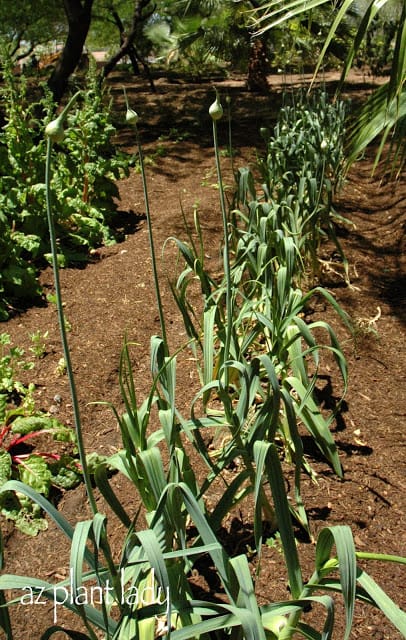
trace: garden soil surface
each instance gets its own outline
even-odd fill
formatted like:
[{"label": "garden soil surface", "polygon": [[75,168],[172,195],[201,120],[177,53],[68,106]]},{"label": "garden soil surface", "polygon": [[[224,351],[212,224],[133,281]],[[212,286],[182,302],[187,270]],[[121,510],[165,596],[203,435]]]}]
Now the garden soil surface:
[{"label": "garden soil surface", "polygon": [[[344,479],[338,479],[305,438],[306,457],[317,473],[317,483],[303,477],[303,494],[314,537],[326,525],[350,525],[358,551],[406,555],[406,478],[405,469],[406,419],[405,364],[406,280],[405,265],[406,187],[404,178],[392,183],[378,173],[371,178],[373,153],[354,164],[336,201],[336,210],[352,223],[339,229],[340,240],[349,262],[351,286],[346,286],[334,247],[325,246],[322,257],[326,260],[320,283],[327,287],[351,317],[356,331],[352,337],[320,297],[315,300],[310,318],[331,322],[340,337],[349,364],[349,389],[332,429],[344,470]],[[121,447],[120,433],[108,402],[122,410],[118,381],[119,359],[125,336],[130,341],[137,392],[142,400],[150,390],[150,337],[159,333],[141,177],[135,172],[121,182],[117,216],[124,239],[115,245],[97,250],[86,268],[69,268],[60,273],[86,446],[88,450],[110,455]],[[199,211],[205,243],[206,263],[212,274],[221,273],[221,221],[208,109],[214,95],[212,83],[158,79],[154,95],[143,82],[116,73],[109,82],[118,118],[123,105],[121,85],[126,85],[130,101],[141,117],[139,127],[146,160],[149,195],[170,344],[173,351],[188,341],[167,281],[175,272],[176,252],[172,241],[163,246],[168,237],[187,238],[182,212],[192,226],[194,209]],[[57,367],[62,356],[55,305],[48,303],[18,311],[0,328],[29,353],[30,333],[47,331],[46,352],[26,379],[35,383],[38,406],[56,415],[58,419],[72,425],[72,409],[66,376]],[[258,128],[273,125],[282,99],[282,78],[272,77],[269,97],[248,93],[241,79],[215,82],[223,96],[231,96],[234,167],[255,165],[256,155],[264,150]],[[5,571],[55,581],[68,575],[69,545],[53,523],[35,538],[24,536],[3,519],[2,526],[5,543]],[[260,604],[289,598],[286,574],[277,541],[263,547],[257,593]],[[220,536],[229,554],[248,553],[254,575],[258,561],[252,550],[252,505],[243,503],[224,523]],[[39,605],[19,605],[11,610],[15,639],[36,638],[54,621],[51,603]],[[401,636],[376,609],[357,603],[351,639],[398,640]],[[397,604],[406,610],[405,569],[395,564],[370,562],[366,568]],[[179,356],[177,379],[179,409],[187,411],[199,381],[187,348]],[[72,524],[91,516],[83,486],[54,497],[58,508]],[[327,358],[320,370],[318,391],[326,406],[341,395],[342,385],[332,362]],[[211,576],[210,567],[198,567],[191,578],[198,597],[222,597],[221,590]],[[137,494],[121,477],[115,476],[112,482],[126,509],[134,515],[140,505]],[[305,579],[312,575],[315,545],[298,532],[298,546]],[[112,546],[118,559],[125,532],[98,495],[99,510],[108,513]],[[357,75],[346,89],[355,104],[366,96],[371,88],[370,79]],[[117,142],[130,153],[136,151],[131,132],[121,126]],[[57,623],[80,631],[80,622],[58,607]],[[222,158],[225,184],[231,197],[234,184],[228,156]],[[344,638],[344,615],[338,599],[335,639]],[[40,273],[45,294],[54,292],[51,268]],[[219,129],[221,147],[227,148],[227,122],[225,117]],[[197,458],[193,462],[196,473],[204,478],[205,470]],[[308,615],[320,625],[322,611],[316,608]],[[59,631],[52,638],[67,637]],[[304,79],[290,78],[292,85]]]}]

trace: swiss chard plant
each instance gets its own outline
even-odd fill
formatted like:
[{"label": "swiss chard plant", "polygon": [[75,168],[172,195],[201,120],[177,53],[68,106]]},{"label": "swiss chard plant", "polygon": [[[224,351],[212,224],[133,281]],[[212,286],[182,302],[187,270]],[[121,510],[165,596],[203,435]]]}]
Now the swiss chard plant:
[{"label": "swiss chard plant", "polygon": [[[39,268],[51,259],[45,210],[45,190],[43,160],[45,145],[41,132],[45,124],[51,120],[55,106],[44,83],[35,88],[29,86],[24,76],[16,77],[6,59],[2,65],[3,83],[0,94],[2,114],[5,123],[0,132],[0,161],[2,169],[0,183],[0,320],[7,319],[11,307],[24,305],[41,295],[41,290],[36,277]],[[94,73],[90,71],[86,88],[82,93],[82,109],[70,114],[71,127],[66,142],[69,153],[62,155],[50,186],[53,196],[63,202],[56,223],[59,238],[58,253],[60,264],[64,266],[73,261],[86,260],[92,247],[115,242],[114,217],[119,196],[115,181],[128,171],[130,159],[115,149],[111,141],[115,133],[108,99],[98,87]]]},{"label": "swiss chard plant", "polygon": [[[47,415],[36,415],[34,416],[20,416],[11,422],[4,425],[0,432],[0,487],[12,479],[16,479],[31,487],[44,496],[49,496],[52,487],[63,489],[71,489],[81,482],[81,471],[76,458],[69,454],[54,453],[52,444],[49,450],[31,451],[31,445],[35,445],[35,439],[39,439],[43,443],[44,439],[75,444],[75,435],[72,429],[63,425],[56,419]],[[11,492],[3,492],[0,498],[0,511],[1,515],[14,521],[17,527],[26,534],[35,535],[39,531],[47,528],[47,521],[43,516],[41,508],[34,502],[22,494]]]},{"label": "swiss chard plant", "polygon": [[[0,338],[0,487],[9,480],[16,479],[22,481],[43,495],[48,496],[52,487],[67,489],[77,485],[81,480],[81,469],[75,453],[76,444],[74,431],[61,423],[55,418],[37,409],[34,395],[35,385],[31,382],[27,384],[21,382],[22,373],[33,369],[35,363],[26,359],[24,350],[20,347],[13,346],[8,333],[1,333]],[[38,505],[22,495],[5,492],[0,497],[0,514],[6,518],[14,520],[17,527],[27,534],[34,535],[40,530],[46,528],[47,524]],[[56,453],[55,442],[67,443],[71,453]]]}]

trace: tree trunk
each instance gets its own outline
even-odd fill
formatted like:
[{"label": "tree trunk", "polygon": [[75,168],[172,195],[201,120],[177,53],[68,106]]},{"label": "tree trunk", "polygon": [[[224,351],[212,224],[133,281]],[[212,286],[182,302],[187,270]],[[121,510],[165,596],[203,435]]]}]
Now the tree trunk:
[{"label": "tree trunk", "polygon": [[[126,46],[126,37],[124,25],[116,9],[115,9],[113,5],[110,8],[113,20],[119,31],[120,37],[120,50],[121,52],[121,47]],[[134,50],[132,46],[130,46],[127,53],[130,58],[131,63],[133,68],[134,75],[140,75],[140,71],[136,55]],[[111,72],[111,68],[106,74],[106,65],[105,65],[102,72],[102,80]]]},{"label": "tree trunk", "polygon": [[269,89],[268,81],[266,76],[269,71],[269,64],[265,42],[259,38],[255,38],[251,43],[250,55],[248,68],[247,85],[248,90],[250,91],[262,93],[267,93]]},{"label": "tree trunk", "polygon": [[59,102],[65,93],[70,75],[73,73],[80,61],[86,39],[90,25],[92,5],[94,0],[63,0],[64,7],[68,22],[68,35],[63,49],[48,83],[53,95],[55,101]]},{"label": "tree trunk", "polygon": [[131,28],[128,34],[125,33],[123,23],[115,10],[112,11],[114,21],[120,32],[120,48],[105,64],[102,70],[100,81],[102,82],[113,70],[119,61],[127,55],[130,57],[134,72],[137,76],[139,73],[138,61],[143,67],[150,84],[151,90],[155,93],[155,87],[150,72],[149,68],[142,56],[138,53],[134,43],[135,38],[140,32],[140,27],[152,14],[155,9],[155,5],[147,14],[143,14],[143,10],[150,2],[150,0],[137,0],[135,3],[132,24]]}]

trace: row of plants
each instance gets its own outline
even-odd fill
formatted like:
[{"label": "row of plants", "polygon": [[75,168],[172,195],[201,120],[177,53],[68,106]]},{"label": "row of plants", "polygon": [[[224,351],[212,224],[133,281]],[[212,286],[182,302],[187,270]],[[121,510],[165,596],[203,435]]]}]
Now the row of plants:
[{"label": "row of plants", "polygon": [[[304,319],[313,296],[322,296],[333,306],[349,327],[351,322],[329,293],[320,287],[306,292],[300,288],[300,283],[311,270],[317,272],[317,251],[323,234],[332,234],[332,175],[338,177],[342,159],[339,145],[331,144],[332,154],[322,147],[328,136],[339,141],[343,121],[341,104],[336,107],[336,128],[330,112],[323,123],[316,119],[318,98],[312,105],[304,102],[291,110],[288,106],[282,111],[273,136],[267,135],[267,157],[258,163],[262,177],[261,196],[256,193],[253,174],[247,168],[239,171],[235,206],[228,217],[225,200],[221,197],[224,227],[227,231],[224,253],[224,278],[220,283],[211,277],[204,265],[204,249],[198,217],[195,224],[200,246],[194,245],[191,232],[188,243],[175,240],[186,265],[173,288],[197,362],[201,363],[202,409],[213,414],[209,399],[221,399],[222,411],[206,421],[205,427],[222,431],[228,445],[218,453],[215,472],[208,478],[206,486],[216,479],[219,470],[227,469],[240,449],[244,451],[242,472],[235,482],[235,496],[228,495],[218,505],[219,513],[226,513],[236,499],[237,491],[249,475],[254,487],[257,475],[254,448],[256,441],[276,442],[285,459],[295,464],[295,509],[291,508],[295,518],[308,530],[309,526],[302,503],[300,488],[301,467],[311,471],[304,457],[298,430],[299,421],[304,425],[338,475],[343,473],[329,428],[335,413],[324,417],[314,398],[321,353],[326,350],[333,354],[343,381],[343,391],[347,384],[347,371],[345,359],[332,328],[324,322],[306,323]],[[195,303],[190,302],[189,291],[197,281],[203,297],[203,312],[200,318],[195,315]],[[196,450],[208,460],[213,457],[203,439],[196,443]],[[328,340],[327,345],[319,343],[314,334],[323,330]],[[287,119],[294,120],[293,113],[299,122],[295,129],[287,124]],[[273,510],[268,503],[264,509],[269,515]],[[307,114],[305,123],[300,116]]]},{"label": "row of plants", "polygon": [[[8,606],[22,601],[20,595],[6,601],[5,590],[24,590],[26,600],[45,597],[53,602],[54,620],[42,637],[49,638],[60,630],[73,639],[76,631],[59,625],[56,617],[61,605],[79,616],[85,638],[97,639],[100,629],[106,639],[171,637],[175,640],[202,638],[290,639],[296,634],[312,640],[331,639],[334,628],[335,592],[342,595],[345,607],[345,639],[350,636],[356,599],[378,607],[401,633],[406,633],[406,615],[359,565],[359,559],[406,563],[404,558],[356,550],[350,527],[335,526],[322,529],[316,541],[314,573],[305,581],[294,531],[297,523],[312,536],[300,487],[302,472],[314,475],[303,450],[302,434],[307,431],[338,476],[343,472],[330,428],[335,413],[325,415],[314,394],[322,353],[332,354],[346,390],[347,370],[345,359],[333,329],[326,322],[307,322],[308,305],[314,296],[324,296],[347,325],[349,320],[329,292],[319,287],[304,291],[305,274],[316,265],[318,246],[324,232],[332,236],[331,211],[324,211],[331,194],[335,146],[329,156],[322,142],[328,140],[329,130],[320,130],[321,144],[314,145],[312,128],[304,151],[321,157],[322,170],[315,184],[309,174],[314,159],[306,158],[304,180],[294,169],[275,171],[276,148],[285,141],[286,133],[269,137],[267,158],[261,163],[264,189],[257,188],[252,173],[243,170],[233,206],[228,208],[223,185],[216,124],[223,114],[218,96],[210,109],[224,238],[224,278],[217,279],[205,268],[203,239],[198,214],[188,242],[173,238],[185,266],[171,285],[189,337],[184,349],[191,350],[201,379],[199,387],[185,410],[177,396],[176,372],[179,352],[170,352],[162,305],[143,157],[137,129],[138,116],[127,103],[126,123],[134,127],[139,151],[161,335],[151,337],[151,389],[145,400],[137,396],[130,355],[131,344],[124,344],[118,378],[125,409],[122,414],[113,408],[120,428],[123,448],[95,468],[94,483],[125,529],[121,554],[110,547],[107,517],[98,508],[87,462],[60,294],[58,257],[51,188],[51,173],[54,141],[62,139],[66,110],[47,127],[47,206],[62,344],[70,383],[78,447],[92,518],[72,526],[45,497],[23,482],[12,480],[1,486],[0,493],[17,492],[35,501],[66,535],[71,548],[69,578],[55,583],[29,576],[0,575],[1,604],[0,622],[7,638],[13,638]],[[264,524],[279,532],[290,590],[288,600],[259,605],[254,586],[264,564],[261,558]],[[253,575],[246,554],[229,557],[217,535],[226,515],[249,496],[254,505],[254,545],[257,572]],[[220,584],[221,599],[197,600],[189,577],[200,560],[209,561]],[[142,505],[134,517],[125,509],[110,480],[111,469],[123,474],[131,483]],[[294,479],[292,495],[287,493],[282,462],[292,466]],[[208,473],[204,479],[194,473],[196,455],[203,461]],[[319,612],[320,629],[305,617],[312,606]],[[224,488],[214,506],[209,498],[214,485]],[[189,292],[197,287],[202,303],[197,311]],[[146,515],[147,528],[139,528],[139,513]],[[326,345],[319,341],[322,333],[327,336]],[[226,470],[234,466],[232,481]]]},{"label": "row of plants", "polygon": [[[38,298],[42,293],[37,278],[38,269],[51,262],[45,207],[45,185],[43,159],[45,151],[45,144],[41,131],[51,119],[55,106],[45,82],[36,87],[29,85],[24,75],[15,76],[10,60],[4,57],[1,61],[2,73],[2,84],[0,88],[2,127],[0,131],[0,162],[2,169],[0,177],[0,321],[8,318],[10,309]],[[130,157],[119,152],[111,143],[116,130],[112,120],[110,105],[100,89],[94,68],[88,73],[86,90],[81,92],[81,109],[70,113],[68,131],[51,184],[51,191],[60,198],[60,205],[56,222],[58,233],[58,259],[61,266],[88,259],[90,251],[100,245],[115,242],[114,219],[118,194],[116,180],[129,172]],[[37,100],[32,99],[34,92],[39,96]]]}]

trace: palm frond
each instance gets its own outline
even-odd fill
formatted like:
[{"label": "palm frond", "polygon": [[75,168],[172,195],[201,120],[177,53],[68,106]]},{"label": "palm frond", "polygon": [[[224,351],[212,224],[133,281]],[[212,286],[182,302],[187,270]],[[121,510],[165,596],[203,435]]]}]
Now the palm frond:
[{"label": "palm frond", "polygon": [[[382,159],[387,169],[390,164],[393,170],[396,165],[399,172],[404,164],[406,151],[405,139],[406,119],[406,90],[398,96],[391,97],[390,81],[380,87],[373,93],[359,112],[350,130],[348,153],[348,164],[352,164],[362,155],[368,146],[380,136],[381,140],[375,159],[374,170]],[[389,150],[385,157],[385,143],[390,143]]]}]

